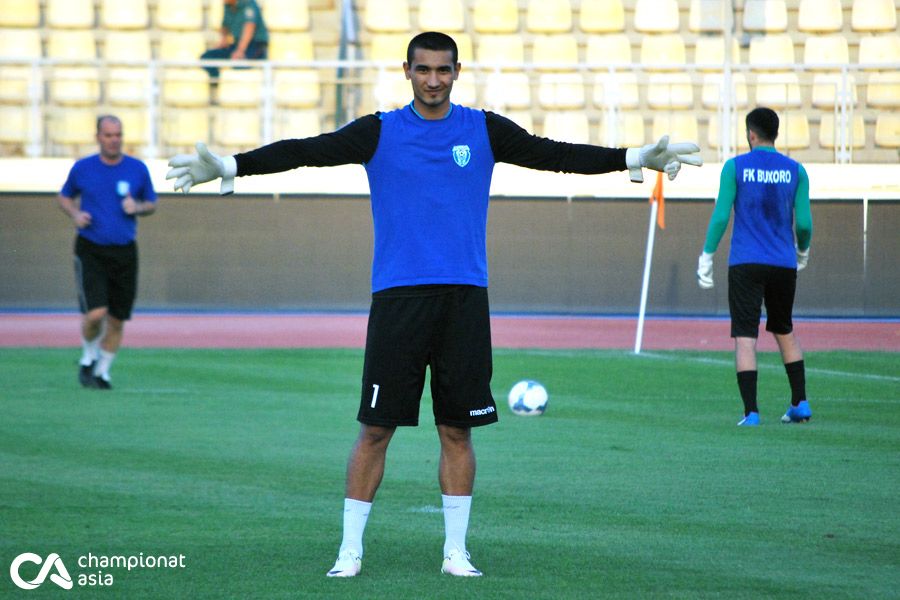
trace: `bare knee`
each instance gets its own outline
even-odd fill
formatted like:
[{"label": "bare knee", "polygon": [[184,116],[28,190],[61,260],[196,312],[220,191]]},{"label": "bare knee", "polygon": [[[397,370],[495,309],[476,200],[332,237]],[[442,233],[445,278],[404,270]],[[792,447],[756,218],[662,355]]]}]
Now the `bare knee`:
[{"label": "bare knee", "polygon": [[471,429],[444,425],[438,425],[438,429],[439,437],[443,446],[460,447],[467,447],[471,445]]},{"label": "bare knee", "polygon": [[360,429],[359,435],[357,439],[357,446],[362,448],[377,449],[383,449],[387,447],[395,431],[395,427],[390,427],[376,426],[363,424]]}]

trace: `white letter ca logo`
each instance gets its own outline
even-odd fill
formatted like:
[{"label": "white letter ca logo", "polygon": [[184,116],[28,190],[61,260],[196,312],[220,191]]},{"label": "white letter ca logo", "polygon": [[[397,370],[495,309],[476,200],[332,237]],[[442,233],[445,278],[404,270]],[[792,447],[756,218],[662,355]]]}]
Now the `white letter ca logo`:
[{"label": "white letter ca logo", "polygon": [[469,145],[457,145],[452,147],[452,153],[455,163],[460,167],[465,167],[469,163],[471,156]]},{"label": "white letter ca logo", "polygon": [[[67,590],[72,589],[73,583],[69,574],[59,555],[55,553],[49,554],[44,562],[38,554],[26,552],[16,557],[10,566],[10,575],[13,583],[22,589],[29,590],[39,587],[45,580],[51,568],[56,568],[57,573],[50,574],[49,579],[60,587]],[[23,580],[19,574],[19,568],[23,562],[31,562],[37,564],[44,563],[39,573],[35,579],[29,582]]]}]

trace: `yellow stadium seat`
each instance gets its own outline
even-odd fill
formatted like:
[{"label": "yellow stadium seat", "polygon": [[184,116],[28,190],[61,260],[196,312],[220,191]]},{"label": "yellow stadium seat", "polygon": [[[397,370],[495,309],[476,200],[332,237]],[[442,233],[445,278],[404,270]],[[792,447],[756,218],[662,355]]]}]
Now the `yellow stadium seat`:
[{"label": "yellow stadium seat", "polygon": [[600,72],[595,77],[593,91],[593,102],[596,107],[610,107],[630,109],[638,108],[640,101],[639,88],[636,74],[631,72],[617,72],[612,74]]},{"label": "yellow stadium seat", "polygon": [[485,101],[488,107],[498,112],[508,109],[527,109],[531,107],[531,87],[528,75],[523,72],[493,72],[487,74],[485,86]]},{"label": "yellow stadium seat", "polygon": [[[549,34],[534,36],[532,51],[532,62],[537,64],[538,70],[550,71],[571,70],[577,67],[579,61],[578,54],[578,43],[574,35],[568,34]],[[543,64],[555,64],[558,66],[539,66]]]},{"label": "yellow stadium seat", "polygon": [[369,56],[371,60],[396,64],[399,66],[406,60],[407,49],[410,39],[408,34],[384,33],[372,35]]},{"label": "yellow stadium seat", "polygon": [[321,85],[319,73],[313,69],[300,69],[280,68],[275,70],[273,75],[274,97],[277,104],[281,106],[298,107],[317,107],[321,100]]},{"label": "yellow stadium seat", "polygon": [[897,30],[897,20],[896,9],[894,0],[853,0],[851,16],[851,28],[855,31],[886,32]]},{"label": "yellow stadium seat", "polygon": [[[453,102],[465,106],[471,106],[477,104],[478,96],[478,89],[473,71],[461,71],[459,76],[453,87]],[[406,81],[408,89],[410,89],[408,102],[411,99],[411,89]]]},{"label": "yellow stadium seat", "polygon": [[688,18],[688,27],[690,31],[700,33],[711,33],[715,32],[720,33],[724,31],[726,26],[726,0],[691,0]]},{"label": "yellow stadium seat", "polygon": [[796,111],[789,111],[781,115],[779,131],[779,135],[776,145],[788,150],[804,149],[810,147],[810,135],[808,117],[804,112]]},{"label": "yellow stadium seat", "polygon": [[387,110],[404,106],[410,102],[413,98],[410,82],[406,80],[399,66],[382,70],[379,70],[376,75],[373,93],[375,99],[379,110]]},{"label": "yellow stadium seat", "polygon": [[208,108],[183,108],[179,109],[166,109],[165,118],[161,120],[160,131],[163,145],[170,148],[189,148],[193,151],[195,143],[199,141],[209,143],[210,135],[209,112]]},{"label": "yellow stadium seat", "polygon": [[584,107],[585,101],[584,81],[580,73],[568,72],[564,73],[543,73],[539,76],[538,85],[538,101],[542,108],[549,109],[571,109]]},{"label": "yellow stadium seat", "polygon": [[557,33],[568,32],[572,30],[572,10],[569,0],[528,0],[526,16],[526,29],[531,32],[542,33]]},{"label": "yellow stadium seat", "polygon": [[145,145],[149,142],[149,129],[146,110],[131,108],[129,109],[118,109],[114,111],[115,116],[119,118],[122,123],[123,138],[124,144],[128,147],[132,148]]},{"label": "yellow stadium seat", "polygon": [[261,144],[261,115],[259,109],[231,109],[219,108],[214,115],[214,127],[213,131],[215,144],[231,148],[243,150],[255,148]]},{"label": "yellow stadium seat", "polygon": [[692,112],[684,111],[685,112],[663,113],[656,113],[653,118],[652,127],[652,139],[657,140],[664,135],[669,135],[670,142],[686,142],[690,141],[695,142],[698,140],[698,124],[696,116]]},{"label": "yellow stadium seat", "polygon": [[[112,62],[106,76],[106,101],[116,105],[146,104],[150,95],[149,69],[144,66],[117,65]],[[132,61],[148,61],[152,58],[149,34],[147,30],[124,31],[120,30],[111,30],[107,32],[103,48],[103,57],[111,61],[121,60]]]},{"label": "yellow stadium seat", "polygon": [[[210,31],[219,31],[223,22],[224,12],[224,2],[219,1],[219,2],[212,1],[207,3],[206,22],[206,28]],[[269,13],[263,3],[259,3],[262,9],[268,26],[268,17]]]},{"label": "yellow stadium seat", "polygon": [[830,34],[828,35],[810,35],[806,40],[804,47],[803,62],[812,70],[835,70],[841,65],[849,64],[849,46],[846,38],[841,34]]},{"label": "yellow stadium seat", "polygon": [[[724,92],[723,87],[724,75],[721,73],[709,73],[704,75],[703,79],[701,95],[701,103],[706,108],[717,108],[722,102]],[[735,72],[731,76],[731,89],[733,90],[731,98],[732,106],[738,108],[746,107],[748,104],[748,93],[745,74],[741,73]]]},{"label": "yellow stadium seat", "polygon": [[647,89],[647,103],[651,108],[672,109],[687,109],[693,106],[693,89],[689,75],[685,73],[672,73],[660,74],[650,74]]},{"label": "yellow stadium seat", "polygon": [[461,32],[465,30],[465,8],[462,0],[420,0],[418,8],[418,20],[419,28],[423,31]]},{"label": "yellow stadium seat", "polygon": [[876,146],[894,148],[900,148],[900,113],[896,112],[890,113],[879,113],[876,119],[874,140]]},{"label": "yellow stadium seat", "polygon": [[45,24],[52,28],[93,28],[95,20],[93,0],[46,0],[45,9]]},{"label": "yellow stadium seat", "polygon": [[[19,65],[7,64],[0,66],[0,102],[24,103],[29,101],[31,92],[39,93],[36,85],[39,80],[39,70],[25,64]],[[11,59],[36,60],[42,58],[42,49],[40,31],[36,29],[23,28],[21,29],[0,29],[0,56]]]},{"label": "yellow stadium seat", "polygon": [[173,67],[164,69],[161,90],[161,96],[164,104],[169,106],[192,107],[204,107],[210,104],[209,79],[206,73],[199,69],[193,68],[181,68]]},{"label": "yellow stadium seat", "polygon": [[756,92],[756,104],[773,108],[792,107],[800,107],[802,100],[797,73],[762,73],[757,77]]},{"label": "yellow stadium seat", "polygon": [[280,110],[276,113],[273,125],[275,139],[299,139],[317,136],[322,133],[322,127],[319,112],[316,110]]},{"label": "yellow stadium seat", "polygon": [[840,0],[800,0],[798,19],[798,30],[806,32],[818,32],[822,33],[839,32],[843,26],[843,12]]},{"label": "yellow stadium seat", "polygon": [[530,133],[534,132],[533,118],[530,111],[511,111],[503,115]]},{"label": "yellow stadium seat", "polygon": [[200,30],[204,27],[203,12],[203,0],[156,0],[156,17],[155,22],[157,27],[164,30]]},{"label": "yellow stadium seat", "polygon": [[261,107],[263,100],[263,73],[261,69],[246,69],[224,68],[220,73],[218,88],[218,105],[225,107],[243,108],[252,107]]},{"label": "yellow stadium seat", "polygon": [[543,137],[564,142],[585,144],[590,142],[590,130],[588,116],[582,111],[554,111],[545,113],[543,124]]},{"label": "yellow stadium seat", "polygon": [[839,93],[849,94],[848,99],[850,104],[855,106],[858,100],[856,82],[854,75],[848,75],[846,84],[847,90],[843,89],[844,85],[843,76],[839,73],[816,73],[813,79],[811,95],[811,103],[814,107],[830,109],[839,103]]},{"label": "yellow stadium seat", "polygon": [[680,34],[660,34],[656,35],[645,35],[641,41],[640,60],[646,70],[678,70],[684,67],[686,60],[686,51],[684,41]]},{"label": "yellow stadium seat", "polygon": [[458,51],[458,57],[460,62],[466,64],[474,62],[474,54],[472,38],[468,33],[462,32],[458,33],[454,33],[452,36],[457,45]]},{"label": "yellow stadium seat", "polygon": [[267,27],[271,31],[293,32],[308,31],[310,27],[310,14],[307,0],[266,0],[262,8],[263,14]]},{"label": "yellow stadium seat", "polygon": [[[841,133],[840,128],[835,129],[835,117],[834,113],[824,113],[821,117],[819,128],[819,145],[829,149],[840,147],[841,143],[840,137]],[[854,148],[864,148],[866,141],[865,126],[863,116],[858,114],[853,116],[851,123],[844,128],[844,144],[849,147]]]},{"label": "yellow stadium seat", "polygon": [[900,108],[900,74],[896,71],[890,71],[888,72],[877,72],[869,74],[868,84],[866,90],[866,98],[868,106],[875,108]]},{"label": "yellow stadium seat", "polygon": [[[697,38],[695,46],[695,63],[700,71],[721,71],[723,63],[725,65],[725,42],[723,36],[711,36],[705,35]],[[740,64],[740,49],[737,37],[732,37],[733,42],[730,60],[730,64]]]},{"label": "yellow stadium seat", "polygon": [[96,110],[80,108],[57,108],[49,113],[47,128],[48,136],[52,144],[63,145],[77,145],[90,144],[95,140],[96,132]]},{"label": "yellow stadium seat", "polygon": [[382,33],[393,32],[407,32],[410,28],[410,13],[408,0],[379,0],[366,3],[363,22],[369,31]]},{"label": "yellow stadium seat", "polygon": [[197,31],[161,31],[159,35],[158,58],[164,60],[182,61],[199,59],[206,49],[206,39],[204,33]]},{"label": "yellow stadium seat", "polygon": [[764,32],[768,33],[783,32],[787,31],[787,8],[785,0],[745,0],[742,23],[744,31],[751,32]]},{"label": "yellow stadium seat", "polygon": [[589,33],[612,33],[625,31],[625,13],[622,0],[582,0],[580,4],[579,24],[582,31]]},{"label": "yellow stadium seat", "polygon": [[39,27],[41,18],[40,9],[41,0],[0,0],[0,28],[11,27]]},{"label": "yellow stadium seat", "polygon": [[273,61],[313,61],[315,57],[314,50],[314,43],[311,35],[307,33],[295,33],[273,32],[269,35],[268,58]]},{"label": "yellow stadium seat", "polygon": [[[749,150],[749,144],[747,140],[745,122],[743,118],[737,118],[732,120],[732,131],[730,131],[730,140],[732,147],[744,151]],[[710,147],[715,149],[721,147],[720,130],[720,122],[717,115],[711,115],[708,123],[707,142]]]},{"label": "yellow stadium seat", "polygon": [[750,43],[748,63],[756,70],[788,70],[790,64],[794,63],[794,55],[793,38],[788,34],[770,34],[772,35],[758,36],[753,38]]},{"label": "yellow stadium seat", "polygon": [[149,23],[149,14],[147,0],[100,0],[100,23],[102,27],[109,29],[146,29]]},{"label": "yellow stadium seat", "polygon": [[[52,101],[62,104],[79,105],[96,105],[100,99],[100,86],[97,66],[60,65],[52,67],[52,74],[48,77],[49,87],[49,96]],[[47,41],[47,57],[58,59],[73,59],[92,61],[96,59],[96,45],[93,31],[84,29],[53,30]]]},{"label": "yellow stadium seat", "polygon": [[646,143],[646,134],[643,114],[634,112],[606,111],[600,120],[598,131],[598,143],[608,147],[640,147]]},{"label": "yellow stadium seat", "polygon": [[19,105],[0,105],[0,143],[6,144],[27,145],[32,139],[32,137],[39,137],[38,125],[32,122],[30,111],[30,107]]},{"label": "yellow stadium seat", "polygon": [[634,16],[634,27],[636,31],[646,33],[666,33],[679,31],[680,25],[678,5],[677,0],[636,0]]},{"label": "yellow stadium seat", "polygon": [[881,69],[884,65],[894,63],[900,62],[900,35],[893,35],[889,34],[876,36],[872,35],[861,37],[859,41],[859,53],[858,57],[860,65],[866,65],[866,69]]},{"label": "yellow stadium seat", "polygon": [[475,31],[479,33],[489,33],[498,34],[519,32],[519,13],[517,0],[475,0],[473,10],[473,26]]},{"label": "yellow stadium seat", "polygon": [[585,54],[585,62],[589,68],[598,70],[607,69],[611,66],[622,65],[629,65],[632,61],[632,50],[630,41],[627,34],[621,33],[604,34],[588,36]]},{"label": "yellow stadium seat", "polygon": [[522,69],[524,61],[524,47],[522,38],[518,35],[497,34],[499,35],[483,35],[479,37],[478,45],[476,51],[476,59],[479,64],[486,65],[498,65],[508,69]]}]

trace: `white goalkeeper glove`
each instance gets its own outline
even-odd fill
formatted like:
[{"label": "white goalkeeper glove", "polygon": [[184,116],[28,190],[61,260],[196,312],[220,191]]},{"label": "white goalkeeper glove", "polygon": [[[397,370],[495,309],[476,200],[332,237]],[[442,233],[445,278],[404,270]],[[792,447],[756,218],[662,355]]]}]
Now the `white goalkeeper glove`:
[{"label": "white goalkeeper glove", "polygon": [[236,162],[233,156],[220,157],[208,150],[205,144],[199,141],[196,145],[197,154],[180,154],[170,159],[168,166],[172,167],[166,176],[166,180],[175,179],[174,190],[188,193],[193,186],[216,179],[221,177],[220,194],[225,195],[233,193],[234,189],[234,179],[237,171]]},{"label": "white goalkeeper glove", "polygon": [[798,272],[806,268],[809,258],[809,247],[805,250],[801,250],[798,248],[796,249],[797,267]]},{"label": "white goalkeeper glove", "polygon": [[710,289],[714,287],[713,278],[713,254],[704,251],[701,254],[698,261],[697,277],[699,286],[703,289]]},{"label": "white goalkeeper glove", "polygon": [[699,154],[700,150],[696,143],[686,142],[669,144],[669,136],[665,135],[655,144],[649,144],[639,148],[628,148],[626,152],[626,164],[628,168],[631,181],[639,183],[643,181],[642,167],[646,167],[656,171],[665,172],[671,181],[675,179],[683,163],[701,167],[703,161]]}]

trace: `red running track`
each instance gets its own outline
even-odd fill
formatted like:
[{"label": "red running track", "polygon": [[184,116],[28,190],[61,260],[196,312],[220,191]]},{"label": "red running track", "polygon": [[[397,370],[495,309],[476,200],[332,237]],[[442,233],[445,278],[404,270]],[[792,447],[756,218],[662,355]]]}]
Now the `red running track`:
[{"label": "red running track", "polygon": [[[131,347],[228,348],[362,348],[365,340],[366,316],[353,314],[176,314],[138,313],[126,326],[124,346]],[[494,346],[500,348],[595,349],[634,349],[636,318],[521,316],[493,316],[492,335]],[[849,350],[900,351],[900,321],[816,320],[796,320],[795,331],[805,350]],[[0,347],[80,347],[78,313],[0,313]],[[651,319],[645,322],[642,349],[647,350],[732,350],[728,321],[719,319]],[[770,335],[761,331],[759,349],[772,352],[777,349]]]}]

